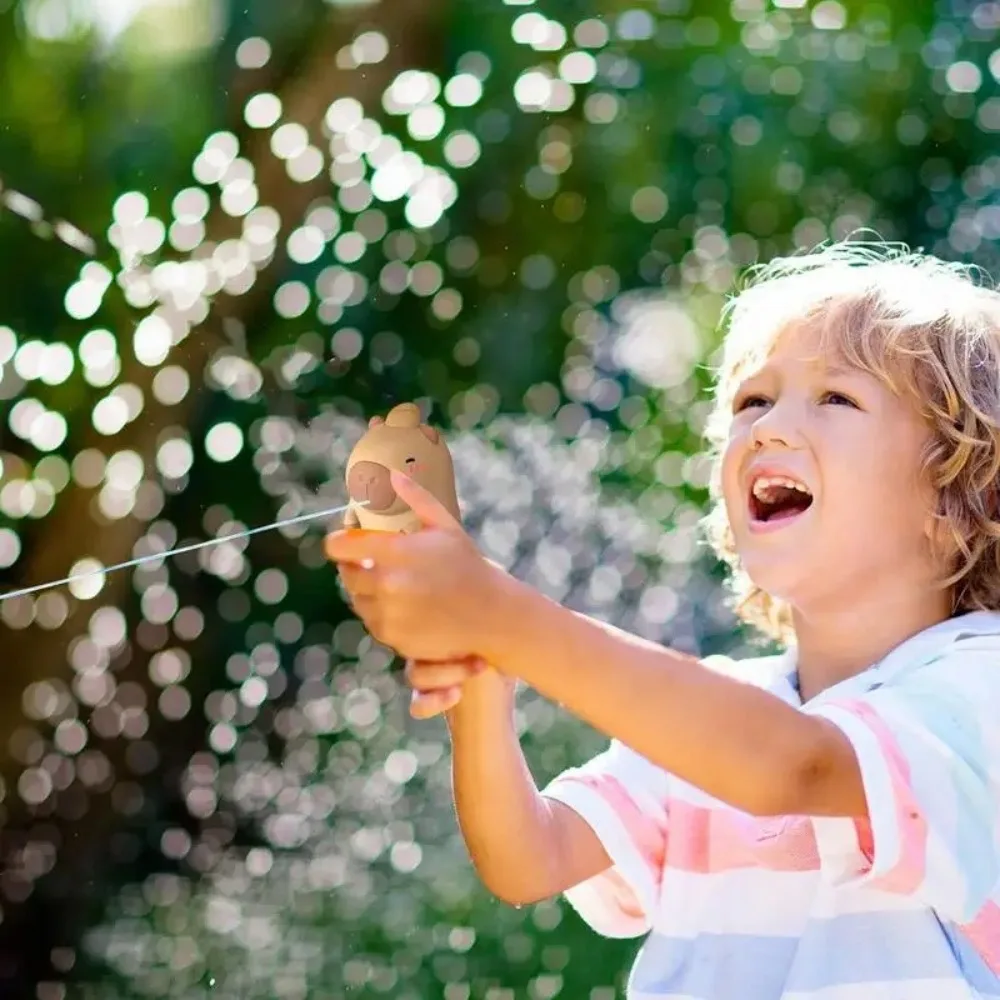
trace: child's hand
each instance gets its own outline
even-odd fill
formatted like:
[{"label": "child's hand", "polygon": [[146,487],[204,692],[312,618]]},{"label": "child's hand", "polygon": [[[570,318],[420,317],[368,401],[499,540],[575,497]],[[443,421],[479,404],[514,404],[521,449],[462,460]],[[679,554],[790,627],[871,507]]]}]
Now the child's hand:
[{"label": "child's hand", "polygon": [[406,668],[406,678],[413,688],[410,711],[414,718],[425,719],[448,712],[450,724],[458,714],[470,713],[473,719],[483,720],[481,713],[510,712],[513,707],[516,688],[516,681],[495,669],[479,658],[469,657],[462,660],[439,663],[409,661]]},{"label": "child's hand", "polygon": [[392,482],[397,493],[419,517],[424,527],[412,534],[335,532],[327,537],[324,550],[337,565],[355,611],[373,638],[405,657],[416,661],[456,662],[475,655],[491,660],[491,642],[501,637],[515,612],[507,612],[508,578],[502,569],[485,560],[460,524],[438,500],[407,476],[392,472]]},{"label": "child's hand", "polygon": [[465,683],[485,670],[488,666],[480,659],[473,656],[462,660],[448,662],[408,661],[405,670],[406,679],[413,689],[410,710],[411,716],[418,719],[427,719],[451,710],[461,701]]}]

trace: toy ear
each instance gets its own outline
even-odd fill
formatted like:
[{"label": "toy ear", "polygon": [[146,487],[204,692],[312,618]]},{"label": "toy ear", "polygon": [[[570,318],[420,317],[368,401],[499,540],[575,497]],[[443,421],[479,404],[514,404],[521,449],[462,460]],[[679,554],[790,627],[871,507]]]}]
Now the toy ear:
[{"label": "toy ear", "polygon": [[368,426],[370,428],[382,425],[385,422],[383,417],[379,416],[374,416],[370,418]]},{"label": "toy ear", "polygon": [[417,428],[421,422],[421,414],[418,406],[411,402],[396,404],[386,416],[386,423],[390,426],[404,428]]},{"label": "toy ear", "polygon": [[439,440],[439,432],[434,428],[425,424],[419,425],[419,429],[430,442],[434,444],[437,444]]}]

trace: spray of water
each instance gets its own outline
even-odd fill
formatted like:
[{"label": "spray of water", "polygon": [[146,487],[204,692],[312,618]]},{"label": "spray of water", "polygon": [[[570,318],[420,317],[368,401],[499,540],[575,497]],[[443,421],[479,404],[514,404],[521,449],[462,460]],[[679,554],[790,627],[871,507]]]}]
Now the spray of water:
[{"label": "spray of water", "polygon": [[[238,531],[205,541],[173,548],[163,552],[155,552],[107,567],[100,567],[72,574],[64,578],[28,587],[0,595],[0,602],[25,596],[82,580],[97,577],[102,578],[108,574],[144,564],[148,562],[157,561],[264,532],[340,513],[356,504],[349,503],[338,507],[323,510],[276,521],[253,528]],[[368,501],[360,501],[357,506],[365,505]]]}]

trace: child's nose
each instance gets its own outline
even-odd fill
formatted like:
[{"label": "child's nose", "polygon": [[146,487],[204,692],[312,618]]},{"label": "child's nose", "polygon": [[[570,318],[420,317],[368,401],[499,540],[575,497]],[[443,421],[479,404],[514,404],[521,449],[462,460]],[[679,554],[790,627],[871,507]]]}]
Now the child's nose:
[{"label": "child's nose", "polygon": [[751,433],[751,441],[756,450],[769,446],[795,447],[801,439],[801,415],[792,402],[776,401],[754,421]]}]

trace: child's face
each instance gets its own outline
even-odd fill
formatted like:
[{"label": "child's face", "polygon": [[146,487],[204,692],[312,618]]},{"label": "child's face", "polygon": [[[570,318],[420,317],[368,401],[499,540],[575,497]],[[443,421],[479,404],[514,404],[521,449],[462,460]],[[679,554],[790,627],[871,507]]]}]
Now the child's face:
[{"label": "child's face", "polygon": [[755,370],[746,372],[735,393],[733,422],[722,460],[722,487],[729,520],[743,567],[757,586],[800,612],[849,604],[874,588],[899,590],[899,579],[912,580],[914,587],[925,588],[934,574],[928,541],[933,494],[920,469],[923,448],[930,432],[910,402],[897,396],[874,377],[823,354],[816,334],[794,329],[782,334],[769,357]]}]

